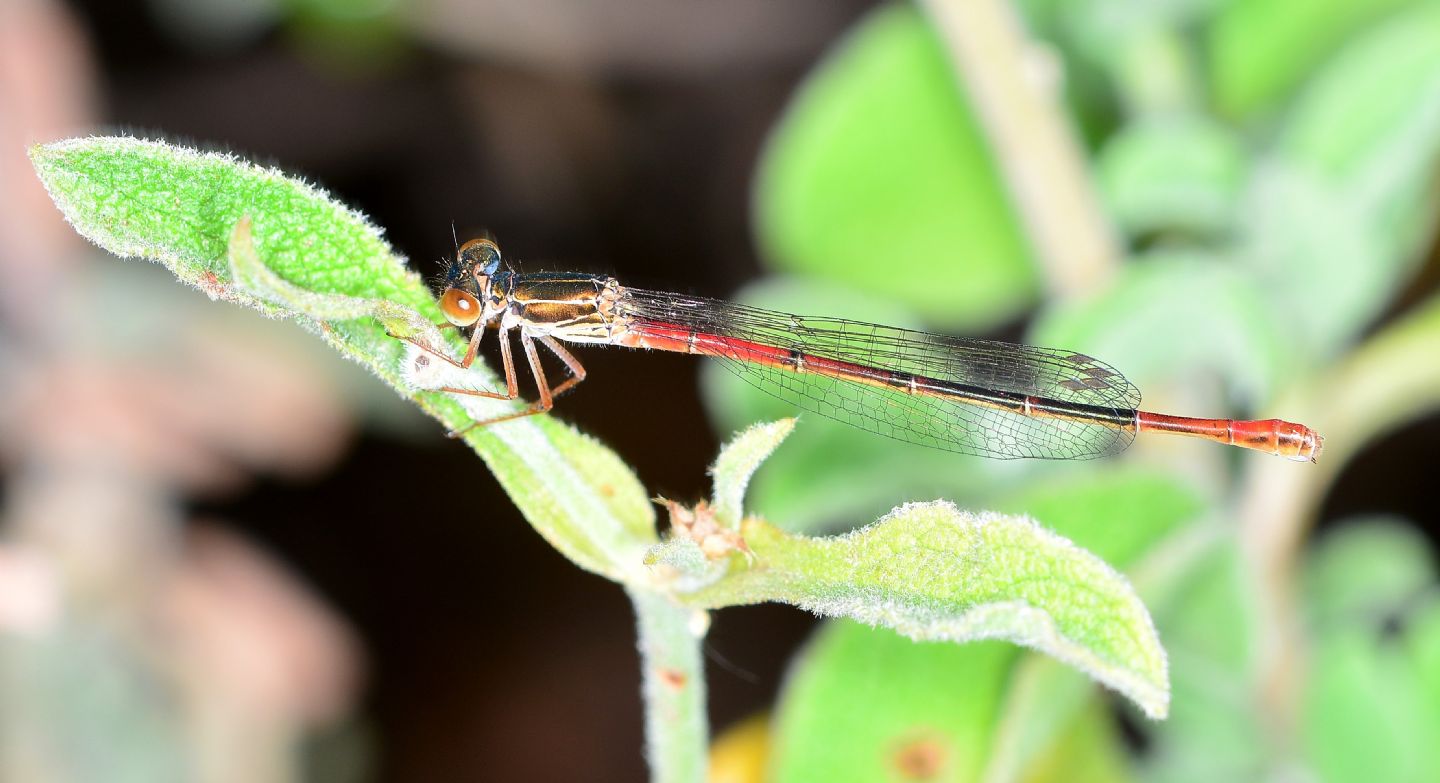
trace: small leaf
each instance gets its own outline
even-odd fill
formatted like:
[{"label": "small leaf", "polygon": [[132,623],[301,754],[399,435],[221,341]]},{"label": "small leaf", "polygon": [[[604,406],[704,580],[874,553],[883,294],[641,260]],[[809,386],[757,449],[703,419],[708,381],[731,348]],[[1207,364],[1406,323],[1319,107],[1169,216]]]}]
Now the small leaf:
[{"label": "small leaf", "polygon": [[828,623],[797,660],[779,698],[772,740],[771,778],[779,783],[791,781],[975,780],[984,764],[1007,675],[1018,654],[1014,648],[992,642],[963,645],[912,642],[890,631],[839,621]]},{"label": "small leaf", "polygon": [[1352,42],[1316,72],[1287,118],[1279,139],[1280,150],[1292,159],[1309,161],[1319,172],[1338,177],[1354,177],[1399,152],[1403,157],[1395,173],[1414,178],[1426,178],[1421,168],[1434,157],[1440,120],[1440,5],[1421,2],[1361,32]]},{"label": "small leaf", "polygon": [[1410,0],[1249,0],[1224,3],[1209,36],[1209,58],[1217,101],[1227,115],[1244,117],[1275,106],[1348,37],[1400,6],[1414,3]]},{"label": "small leaf", "polygon": [[799,90],[765,148],[756,179],[755,208],[758,238],[767,259],[777,267],[848,284],[875,296],[902,302],[935,323],[954,328],[987,327],[1015,314],[1035,296],[1038,278],[1018,220],[981,129],[938,37],[915,7],[892,2],[868,15]]},{"label": "small leaf", "polygon": [[1424,534],[1412,526],[1392,518],[1370,517],[1346,522],[1325,534],[1310,556],[1305,573],[1305,591],[1314,621],[1321,624],[1364,622],[1381,629],[1435,585],[1436,578],[1434,559]]},{"label": "small leaf", "polygon": [[947,503],[905,505],[873,525],[841,537],[819,539],[789,535],[759,520],[748,519],[742,531],[757,564],[685,599],[709,607],[766,601],[784,601],[823,615],[848,617],[894,629],[917,640],[968,641],[1002,639],[1037,649],[1087,673],[1090,677],[1128,696],[1153,718],[1164,717],[1169,704],[1165,655],[1148,615],[1128,582],[1101,561],[1023,517],[964,513]]},{"label": "small leaf", "polygon": [[721,451],[710,470],[715,482],[714,495],[714,513],[721,525],[738,531],[744,512],[744,496],[751,477],[761,464],[794,429],[795,419],[790,418],[768,423],[753,425],[730,441]]},{"label": "small leaf", "polygon": [[1133,236],[1179,233],[1202,236],[1221,236],[1231,228],[1244,172],[1243,150],[1237,136],[1219,123],[1194,115],[1167,115],[1124,127],[1109,139],[1099,158],[1099,179],[1107,202],[1118,223]]},{"label": "small leaf", "polygon": [[1268,292],[1267,306],[1271,312],[1285,313],[1289,328],[1285,334],[1293,350],[1315,359],[1331,356],[1350,342],[1355,334],[1375,317],[1390,298],[1405,263],[1401,257],[1390,252],[1384,228],[1341,187],[1318,176],[1313,170],[1282,158],[1269,158],[1257,167],[1243,199],[1240,243],[1235,253],[1255,284]]}]

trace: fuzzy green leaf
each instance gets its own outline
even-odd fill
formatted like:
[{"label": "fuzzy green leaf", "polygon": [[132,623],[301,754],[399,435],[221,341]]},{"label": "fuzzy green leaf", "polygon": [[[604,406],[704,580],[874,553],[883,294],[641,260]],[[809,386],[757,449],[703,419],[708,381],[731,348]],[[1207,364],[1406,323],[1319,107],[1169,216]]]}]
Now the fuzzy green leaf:
[{"label": "fuzzy green leaf", "polygon": [[742,532],[755,560],[753,566],[687,597],[689,603],[710,607],[766,601],[784,601],[823,615],[847,617],[893,629],[916,640],[970,641],[999,638],[1037,649],[1085,672],[1092,678],[1128,696],[1151,717],[1164,717],[1168,708],[1168,679],[1165,654],[1146,610],[1126,580],[1103,562],[1024,517],[966,513],[945,502],[905,505],[877,523],[844,536],[820,539],[791,535],[754,518],[746,521]]},{"label": "fuzzy green leaf", "polygon": [[[419,351],[386,332],[433,331],[440,315],[430,292],[369,222],[316,187],[234,157],[125,137],[97,137],[35,146],[30,159],[59,208],[83,236],[117,255],[153,259],[211,296],[257,308],[271,316],[290,317],[372,371],[454,431],[465,428],[472,418],[463,399],[417,388],[405,381]],[[642,486],[618,458],[597,443],[543,416],[469,431],[464,438],[487,463],[534,528],[578,565],[617,580],[644,578],[642,559],[645,548],[654,542],[653,512]],[[495,375],[479,365],[466,374],[468,386],[494,388]],[[431,346],[456,348],[437,339]]]}]

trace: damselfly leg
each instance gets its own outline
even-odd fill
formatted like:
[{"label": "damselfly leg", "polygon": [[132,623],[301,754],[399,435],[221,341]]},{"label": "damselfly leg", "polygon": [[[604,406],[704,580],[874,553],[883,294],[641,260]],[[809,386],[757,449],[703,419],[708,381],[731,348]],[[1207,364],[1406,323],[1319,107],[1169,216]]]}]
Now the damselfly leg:
[{"label": "damselfly leg", "polygon": [[[537,387],[538,400],[522,410],[504,415],[476,421],[461,429],[449,432],[448,437],[458,438],[476,428],[547,412],[554,407],[554,399],[569,391],[586,378],[586,370],[576,357],[548,335],[532,336],[521,327],[519,339]],[[498,336],[507,391],[501,392],[446,385],[426,390],[492,399],[513,400],[520,398],[517,373],[508,328],[501,328]],[[474,363],[484,328],[483,324],[476,324],[465,355],[460,361],[412,337],[401,338],[425,351],[427,355],[437,357],[458,368],[468,370]],[[547,378],[535,345],[537,339],[565,364],[571,376],[552,388]],[[445,328],[453,324],[443,324],[436,327]]]}]

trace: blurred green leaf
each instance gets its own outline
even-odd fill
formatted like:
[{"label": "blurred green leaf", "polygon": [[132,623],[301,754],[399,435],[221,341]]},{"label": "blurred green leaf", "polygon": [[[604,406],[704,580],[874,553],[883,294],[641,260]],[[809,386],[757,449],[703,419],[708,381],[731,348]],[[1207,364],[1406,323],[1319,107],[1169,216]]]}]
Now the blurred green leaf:
[{"label": "blurred green leaf", "polygon": [[1322,780],[1363,783],[1440,780],[1440,748],[1434,740],[1440,736],[1440,706],[1422,685],[1415,663],[1404,646],[1382,636],[1376,629],[1350,627],[1329,633],[1316,644],[1302,710],[1304,753]]},{"label": "blurred green leaf", "polygon": [[1057,756],[1067,753],[1060,747],[1068,743],[1067,737],[1076,731],[1075,722],[1094,720],[1093,709],[1104,701],[1084,676],[1052,659],[1038,655],[1027,655],[1020,658],[1007,675],[1004,701],[998,714],[983,781],[1016,781],[1029,774],[1040,774],[1058,761]]},{"label": "blurred green leaf", "polygon": [[797,659],[780,697],[774,729],[771,771],[774,781],[976,781],[985,762],[1006,675],[1018,651],[997,643],[957,645],[913,642],[892,632],[842,621],[829,623]]},{"label": "blurred green leaf", "polygon": [[891,628],[918,640],[972,641],[1001,638],[1041,651],[1087,673],[1091,678],[1126,695],[1152,717],[1164,717],[1169,699],[1165,656],[1144,607],[1124,578],[1096,558],[1023,517],[964,513],[947,503],[907,504],[873,525],[843,536],[817,539],[790,535],[757,519],[747,519],[742,533],[754,557],[754,565],[685,598],[695,606],[712,607],[772,601],[790,603],[823,615],[848,617]]},{"label": "blurred green leaf", "polygon": [[1120,783],[1134,779],[1125,747],[1114,719],[1102,701],[1093,699],[1084,705],[1083,711],[1070,722],[1067,728],[1047,750],[1033,761],[1019,780],[1023,783],[1069,783],[1073,781],[1105,781],[1109,783]]},{"label": "blurred green leaf", "polygon": [[1244,203],[1240,258],[1259,273],[1263,285],[1272,292],[1272,308],[1289,314],[1296,338],[1305,342],[1311,355],[1331,355],[1379,315],[1420,259],[1435,225],[1434,163],[1440,158],[1440,3],[1413,7],[1368,30],[1316,75],[1289,115],[1274,152],[1257,169]]},{"label": "blurred green leaf", "polygon": [[1440,2],[1420,3],[1367,30],[1318,70],[1289,113],[1278,146],[1286,156],[1313,165],[1319,173],[1344,181],[1363,176],[1363,170],[1394,154],[1397,143],[1405,149],[1399,151],[1410,164],[1405,173],[1415,177],[1414,163],[1434,158],[1440,121]]},{"label": "blurred green leaf", "polygon": [[1223,126],[1200,116],[1186,114],[1150,118],[1120,129],[1106,144],[1098,160],[1099,178],[1106,202],[1119,225],[1133,236],[1178,234],[1201,237],[1223,235],[1232,226],[1244,171],[1244,151],[1235,135]]},{"label": "blurred green leaf", "polygon": [[1344,193],[1307,170],[1273,158],[1259,167],[1240,207],[1245,215],[1237,257],[1252,271],[1254,280],[1269,291],[1267,307],[1274,313],[1283,313],[1290,326],[1286,334],[1292,350],[1314,361],[1334,354],[1377,314],[1392,293],[1399,269],[1399,257],[1387,252],[1383,229]]},{"label": "blurred green leaf", "polygon": [[1434,560],[1425,536],[1412,526],[1392,518],[1364,518],[1346,521],[1344,525],[1326,533],[1309,557],[1305,573],[1305,592],[1313,621],[1323,626],[1332,623],[1365,624],[1378,630],[1413,605],[1418,597],[1435,586],[1436,577]]},{"label": "blurred green leaf", "polygon": [[1018,222],[987,144],[939,39],[909,4],[889,4],[871,13],[810,77],[771,136],[760,165],[755,195],[757,232],[765,256],[779,268],[844,282],[878,297],[903,302],[932,322],[948,328],[975,329],[1012,317],[1035,296],[1037,277]]},{"label": "blurred green leaf", "polygon": [[1372,519],[1352,523],[1327,534],[1306,565],[1306,596],[1312,611],[1311,633],[1316,639],[1304,699],[1304,744],[1308,758],[1325,781],[1403,781],[1440,779],[1440,748],[1433,740],[1440,735],[1440,702],[1431,649],[1440,607],[1433,554],[1425,537],[1417,530],[1393,520]]},{"label": "blurred green leaf", "polygon": [[162,675],[134,639],[124,639],[117,632],[100,630],[102,619],[91,615],[85,623],[72,621],[44,637],[27,637],[12,632],[0,635],[0,739],[7,751],[0,758],[0,776],[13,781],[113,781],[117,783],[176,783],[197,779],[193,726],[186,726],[186,715],[171,698],[174,694],[156,686]]},{"label": "blurred green leaf", "polygon": [[1411,4],[1415,0],[1229,0],[1213,23],[1208,35],[1209,57],[1216,102],[1223,113],[1233,117],[1245,117],[1277,107],[1296,86],[1346,39],[1396,8]]},{"label": "blurred green leaf", "polygon": [[1409,622],[1405,639],[1416,668],[1418,684],[1426,701],[1435,708],[1440,709],[1440,596],[1432,589],[1425,602],[1415,610]]},{"label": "blurred green leaf", "polygon": [[1374,438],[1440,407],[1440,362],[1417,360],[1432,355],[1435,346],[1440,343],[1440,296],[1433,296],[1366,341],[1332,372],[1324,378],[1323,395],[1327,420],[1324,425],[1327,436],[1327,461],[1338,466]]},{"label": "blurred green leaf", "polygon": [[1243,576],[1239,552],[1229,543],[1194,559],[1189,566],[1159,589],[1146,591],[1170,655],[1173,686],[1172,713],[1167,721],[1151,726],[1145,779],[1159,783],[1197,783],[1221,780],[1262,780],[1267,761],[1265,746],[1255,738],[1263,736],[1253,699],[1254,633],[1255,623],[1253,597]]},{"label": "blurred green leaf", "polygon": [[1165,536],[1202,513],[1208,505],[1198,493],[1170,474],[1109,465],[1096,469],[1077,468],[1074,473],[1043,482],[1034,482],[997,504],[995,510],[1029,515],[1057,534],[1075,542],[1113,566],[1123,568],[1134,562]]}]

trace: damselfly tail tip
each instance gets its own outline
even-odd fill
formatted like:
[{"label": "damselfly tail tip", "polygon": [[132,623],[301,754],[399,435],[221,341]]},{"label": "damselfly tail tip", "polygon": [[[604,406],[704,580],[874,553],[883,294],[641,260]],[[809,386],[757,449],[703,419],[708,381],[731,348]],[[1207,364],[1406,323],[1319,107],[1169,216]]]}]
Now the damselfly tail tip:
[{"label": "damselfly tail tip", "polygon": [[1283,431],[1279,432],[1279,447],[1284,450],[1279,453],[1294,461],[1317,463],[1324,444],[1323,436],[1311,429],[1303,425],[1280,422],[1289,426]]}]

